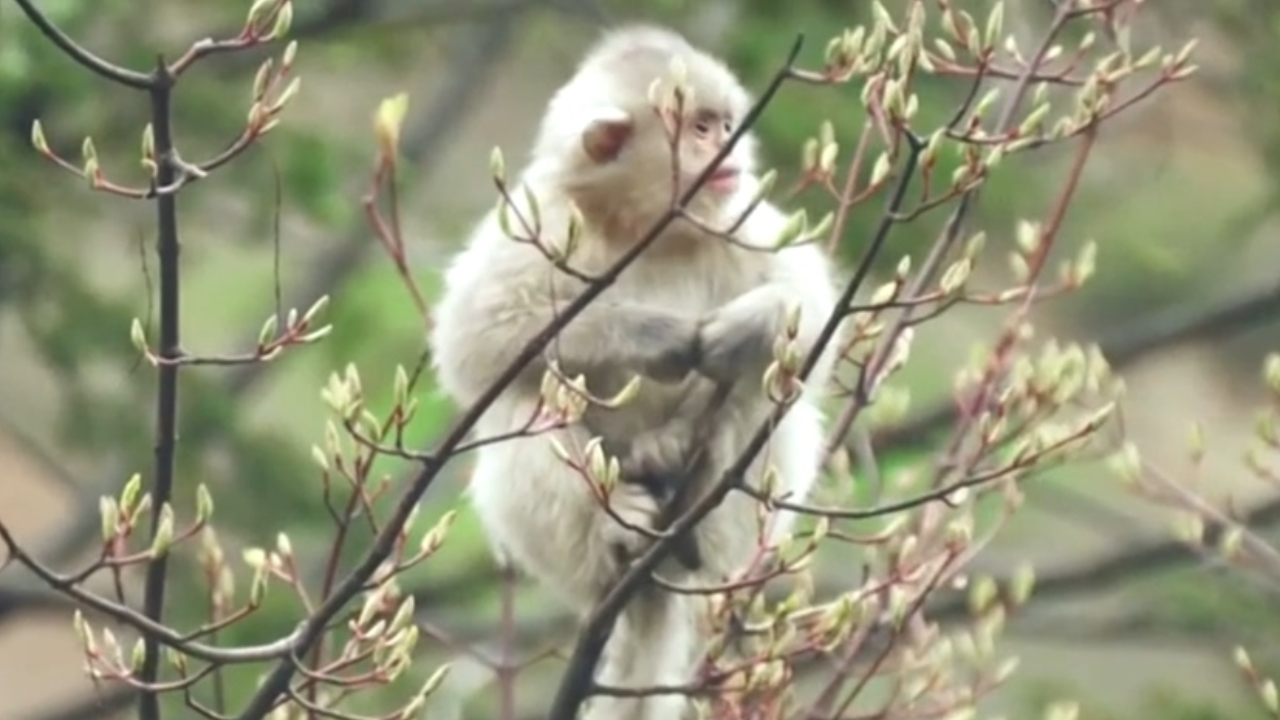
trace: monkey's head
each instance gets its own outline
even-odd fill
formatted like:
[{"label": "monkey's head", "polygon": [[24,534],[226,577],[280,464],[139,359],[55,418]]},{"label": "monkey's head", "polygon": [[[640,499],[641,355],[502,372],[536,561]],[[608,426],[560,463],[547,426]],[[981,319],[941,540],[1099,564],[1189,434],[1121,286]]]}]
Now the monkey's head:
[{"label": "monkey's head", "polygon": [[[689,44],[683,37],[669,30],[648,26],[633,26],[607,34],[586,57],[575,76],[552,98],[534,156],[559,158],[559,176],[589,217],[594,209],[625,213],[630,221],[640,225],[666,211],[675,195],[685,192],[725,146],[751,104],[750,96],[725,64]],[[755,138],[747,134],[740,139],[695,195],[687,209],[696,216],[713,223],[742,187],[744,177],[755,171]],[[663,89],[671,86],[673,65],[683,68],[683,99],[680,103],[662,102]]]}]

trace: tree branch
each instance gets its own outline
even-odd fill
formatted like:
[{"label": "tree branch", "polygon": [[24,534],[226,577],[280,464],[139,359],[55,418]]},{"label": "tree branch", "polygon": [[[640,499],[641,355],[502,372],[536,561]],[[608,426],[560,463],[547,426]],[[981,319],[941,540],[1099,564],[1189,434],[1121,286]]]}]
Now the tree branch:
[{"label": "tree branch", "polygon": [[[472,37],[461,37],[454,42],[444,75],[448,79],[420,121],[406,132],[401,151],[407,160],[420,168],[430,169],[448,146],[453,135],[482,95],[494,71],[509,54],[513,21],[541,0],[521,0],[501,13],[511,20],[486,24]],[[80,551],[99,534],[100,516],[95,489],[117,481],[123,469],[107,474],[103,481],[87,489],[49,453],[41,450],[34,440],[25,437],[16,425],[0,418],[16,438],[43,462],[54,477],[78,494],[75,513],[51,541],[48,549],[37,550],[33,554],[56,567]],[[368,229],[360,222],[338,243],[318,260],[316,269],[292,299],[282,303],[286,307],[308,307],[362,266],[372,245],[368,242]],[[227,380],[228,392],[240,398],[252,390],[266,368],[266,364],[256,363],[239,367]],[[0,623],[17,616],[34,605],[15,604],[7,607],[0,606]],[[330,4],[331,14],[341,14],[338,5],[365,8],[372,4],[361,0],[353,1]],[[26,582],[15,586],[2,589],[12,594],[29,592]],[[247,347],[256,344],[258,329],[254,328],[246,338]],[[346,11],[344,17],[363,17],[367,10]],[[324,15],[315,22],[336,22]]]},{"label": "tree branch", "polygon": [[[523,0],[478,29],[473,37],[465,35],[452,42],[451,57],[442,75],[448,79],[438,91],[429,109],[419,122],[406,132],[401,151],[407,162],[427,173],[447,148],[451,138],[483,93],[495,70],[508,55],[515,21],[532,7],[534,0]],[[369,232],[363,218],[348,231],[348,235],[323,254],[301,288],[283,303],[282,307],[310,307],[318,298],[332,290],[362,266],[376,244],[369,242]],[[269,367],[266,363],[242,365],[230,375],[227,382],[228,391],[235,397],[242,397],[253,388]],[[255,343],[259,328],[247,330],[242,346],[251,347]]]},{"label": "tree branch", "polygon": [[[157,245],[156,249],[159,260],[159,357],[168,360],[181,356],[180,335],[180,294],[179,233],[177,222],[176,193],[159,193],[156,197]],[[153,542],[160,532],[166,507],[170,502],[174,491],[177,441],[178,364],[161,362],[157,369],[157,384],[154,475],[150,491],[152,505],[149,535]],[[172,91],[175,79],[163,58],[158,56],[150,84],[151,121],[157,164],[153,187],[169,187],[176,183],[180,172],[172,125]],[[144,584],[143,615],[156,623],[162,623],[167,579],[168,552],[163,552],[148,564]],[[141,683],[154,684],[159,677],[160,643],[149,634],[143,634],[144,656],[138,676]],[[158,692],[144,692],[139,695],[139,720],[160,720],[161,714]]]},{"label": "tree branch", "polygon": [[48,39],[74,61],[98,75],[115,83],[139,90],[151,90],[153,81],[148,75],[114,65],[100,58],[81,46],[55,25],[28,0],[15,0],[26,15]]},{"label": "tree branch", "polygon": [[331,3],[322,11],[300,19],[290,34],[299,38],[318,37],[349,28],[356,24],[445,24],[481,20],[491,15],[525,10],[535,4],[554,4],[555,0],[486,0],[466,2],[455,0],[426,0],[416,3],[392,3],[375,0],[340,1]]},{"label": "tree branch", "polygon": [[[1274,319],[1280,308],[1280,282],[1207,309],[1197,302],[1170,309],[1103,335],[1098,342],[1100,350],[1114,368],[1122,368],[1152,353],[1180,343],[1218,341]],[[899,425],[875,431],[872,435],[876,448],[897,449],[919,445],[958,420],[958,413],[954,403],[946,401]]]},{"label": "tree branch", "polygon": [[[0,431],[7,440],[16,443],[24,457],[39,463],[42,477],[47,477],[74,497],[76,505],[73,516],[60,524],[60,530],[33,552],[55,567],[70,560],[100,535],[101,519],[96,493],[101,488],[112,486],[119,481],[123,469],[104,473],[100,481],[87,488],[49,451],[18,423],[8,416],[0,413]],[[6,587],[7,591],[20,588]],[[0,612],[0,622],[4,618]]]}]

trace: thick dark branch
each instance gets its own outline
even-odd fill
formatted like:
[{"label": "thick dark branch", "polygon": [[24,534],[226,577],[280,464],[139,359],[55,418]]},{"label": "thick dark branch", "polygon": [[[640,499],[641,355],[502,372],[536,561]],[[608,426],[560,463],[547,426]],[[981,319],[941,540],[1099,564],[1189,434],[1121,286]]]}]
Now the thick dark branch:
[{"label": "thick dark branch", "polygon": [[88,696],[72,700],[60,706],[41,710],[26,717],[22,720],[93,720],[117,716],[132,702],[137,690],[122,684],[117,684],[99,692],[94,692]]},{"label": "thick dark branch", "polygon": [[[312,40],[323,42],[328,38],[346,33],[370,32],[375,33],[388,28],[401,29],[412,27],[459,25],[470,22],[483,23],[490,18],[514,12],[525,12],[539,7],[557,10],[567,14],[585,14],[580,6],[583,0],[472,0],[464,3],[451,0],[416,0],[409,2],[382,0],[333,0],[326,3],[305,3],[297,6],[297,16],[289,32],[290,37],[299,41]],[[250,52],[228,56],[227,61],[211,70],[218,73],[235,74],[262,61],[258,53]],[[239,32],[239,28],[226,28],[219,33],[212,33],[216,37],[230,37]],[[457,77],[456,72],[444,74],[450,78]]]},{"label": "thick dark branch", "polygon": [[28,0],[15,0],[19,6],[27,16],[50,41],[76,62],[98,75],[118,84],[141,90],[151,90],[154,80],[148,75],[114,65],[100,58],[81,46],[56,26]]},{"label": "thick dark branch", "polygon": [[[476,38],[461,38],[455,43],[443,75],[448,79],[421,120],[407,131],[401,146],[405,161],[421,169],[432,166],[488,85],[487,80],[505,57],[510,44],[511,24],[494,22],[485,25]],[[347,236],[319,258],[315,269],[298,292],[281,304],[285,307],[308,307],[364,264],[370,249],[367,228],[360,222]],[[98,537],[100,518],[96,494],[79,486],[74,477],[48,453],[40,453],[51,469],[80,495],[75,515],[52,542],[52,547],[33,553],[57,566]],[[340,17],[353,22],[377,14],[371,9],[381,3],[365,0],[343,1],[329,4],[322,15],[300,22],[304,26],[311,22],[323,24],[337,22]],[[265,364],[255,363],[232,373],[227,383],[233,395],[242,396],[253,388],[266,368]],[[524,0],[505,14],[517,16],[544,0]],[[107,472],[93,487],[102,487],[115,482],[123,470]],[[256,342],[256,327],[245,341]],[[0,613],[0,622],[18,615]],[[439,9],[435,0],[425,10]],[[495,12],[492,2],[486,7],[489,12]],[[294,36],[300,29],[295,25]]]},{"label": "thick dark branch", "polygon": [[[1034,592],[1023,607],[1027,611],[1043,603],[1110,591],[1124,584],[1163,572],[1169,572],[1204,562],[1204,555],[1175,539],[1143,542],[1098,559],[1093,559],[1059,569],[1037,572]],[[455,595],[453,582],[441,582],[439,590],[424,590],[422,596],[433,599],[436,604],[491,591],[494,572],[489,571],[489,585],[480,585],[478,577],[470,573],[459,573],[457,577],[459,591]],[[960,593],[932,603],[925,610],[928,617],[941,622],[957,622],[969,617],[968,599]],[[1239,522],[1255,530],[1280,524],[1280,497],[1257,505],[1239,517]],[[560,632],[572,626],[572,618],[566,614],[555,613],[528,623],[522,631],[528,638],[542,640],[546,634]],[[840,583],[819,577],[817,598],[830,597],[847,590]],[[492,627],[477,624],[459,632],[460,636],[468,639],[488,636]],[[1222,525],[1211,525],[1206,528],[1204,545],[1211,547],[1217,543],[1223,530]],[[1015,615],[1009,630],[1022,630],[1019,618]],[[1008,579],[997,579],[999,585],[1008,586]],[[428,603],[419,603],[419,607],[426,607]]]},{"label": "thick dark branch", "polygon": [[[1096,592],[1142,576],[1170,570],[1187,563],[1201,560],[1204,556],[1178,539],[1148,543],[1067,569],[1048,573],[1038,573],[1033,598],[1061,597]],[[1257,505],[1239,518],[1239,523],[1254,528],[1273,525],[1280,522],[1280,497]],[[1223,524],[1206,523],[1202,545],[1212,548],[1216,546],[1224,530]]]},{"label": "thick dark branch", "polygon": [[[467,2],[452,0],[428,0],[416,3],[392,3],[373,0],[341,0],[331,3],[323,10],[300,19],[291,30],[291,36],[301,39],[322,36],[364,24],[402,25],[409,24],[440,24],[479,20],[491,15],[526,9],[531,0],[486,0]],[[548,4],[554,0],[537,0]]]},{"label": "thick dark branch", "polygon": [[66,617],[74,606],[68,599],[61,595],[40,589],[25,589],[21,588],[5,589],[0,588],[0,622],[18,614],[25,615],[43,612]]},{"label": "thick dark branch", "polygon": [[267,644],[221,649],[197,642],[162,623],[137,612],[125,605],[106,598],[83,587],[80,578],[59,575],[35,559],[18,544],[4,524],[0,522],[0,543],[14,560],[32,572],[50,588],[64,594],[78,603],[102,613],[119,622],[135,629],[148,641],[166,645],[182,651],[188,655],[214,663],[232,664],[272,659],[286,655],[296,642],[296,633]]},{"label": "thick dark branch", "polygon": [[[1170,309],[1104,334],[1098,343],[1100,350],[1114,368],[1120,369],[1150,354],[1180,343],[1218,341],[1273,319],[1280,310],[1280,283],[1204,310],[1198,302]],[[926,442],[933,434],[944,430],[959,420],[956,407],[950,402],[945,402],[899,425],[874,432],[876,448],[890,449],[916,445]]]},{"label": "thick dark branch", "polygon": [[[165,359],[180,358],[180,243],[177,222],[176,194],[160,194],[155,198],[157,217],[157,252],[159,260],[159,357]],[[158,388],[156,404],[155,454],[154,475],[150,491],[152,502],[150,536],[153,541],[159,530],[164,508],[173,496],[177,434],[178,363],[161,363],[158,368]],[[177,181],[179,171],[177,150],[174,144],[171,114],[173,79],[162,56],[158,57],[151,87],[151,120],[158,166],[154,183],[161,188]],[[152,560],[147,569],[144,586],[143,615],[157,623],[162,623],[166,590],[168,552]],[[144,634],[144,658],[137,678],[143,683],[152,684],[158,680],[161,655],[159,641]],[[161,715],[158,692],[142,692],[139,697],[139,720],[160,720]]]}]

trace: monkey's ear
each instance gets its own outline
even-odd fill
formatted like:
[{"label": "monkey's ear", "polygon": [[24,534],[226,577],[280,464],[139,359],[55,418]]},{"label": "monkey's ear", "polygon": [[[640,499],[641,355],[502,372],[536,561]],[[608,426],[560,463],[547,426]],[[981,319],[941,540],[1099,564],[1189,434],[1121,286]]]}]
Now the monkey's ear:
[{"label": "monkey's ear", "polygon": [[621,110],[609,109],[596,112],[583,131],[582,138],[583,149],[592,161],[599,164],[610,162],[616,159],[633,133],[634,127],[631,115]]}]

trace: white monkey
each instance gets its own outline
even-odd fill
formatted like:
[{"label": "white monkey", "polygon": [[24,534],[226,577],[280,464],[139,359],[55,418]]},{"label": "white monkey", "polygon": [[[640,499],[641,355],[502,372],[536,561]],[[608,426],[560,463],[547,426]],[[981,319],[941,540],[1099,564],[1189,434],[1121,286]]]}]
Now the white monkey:
[{"label": "white monkey", "polygon": [[[828,259],[813,243],[772,250],[787,221],[768,201],[755,208],[729,241],[705,230],[730,226],[757,194],[755,139],[746,134],[686,209],[699,223],[678,219],[548,346],[545,357],[508,388],[476,424],[480,438],[510,432],[530,422],[549,357],[570,377],[582,373],[594,396],[611,396],[637,374],[644,378],[638,397],[617,409],[591,407],[582,422],[550,433],[573,452],[598,435],[629,477],[680,468],[689,454],[693,426],[717,382],[733,382],[733,390],[708,429],[708,471],[697,481],[714,483],[773,409],[760,382],[789,314],[799,308],[798,347],[806,356],[837,302]],[[718,152],[749,108],[750,97],[728,67],[670,30],[649,26],[631,26],[606,33],[550,101],[519,183],[536,196],[543,243],[563,247],[575,206],[584,222],[568,265],[592,276],[609,267],[670,208],[675,190],[684,190]],[[479,447],[469,492],[483,526],[499,551],[584,615],[625,569],[619,556],[641,552],[651,539],[619,523],[599,504],[586,480],[558,459],[548,438],[536,435]],[[542,251],[503,232],[496,209],[483,218],[446,272],[431,339],[439,386],[461,405],[475,402],[521,348],[585,287],[582,280],[553,266]],[[609,641],[596,682],[621,688],[691,683],[699,646],[692,598],[650,588],[629,604]],[[808,378],[803,392],[748,471],[747,482],[758,485],[767,465],[778,472],[776,491],[801,501],[818,477],[823,434],[819,397],[832,371],[835,353],[824,353]],[[696,528],[702,566],[678,579],[722,580],[748,562],[760,538],[754,499],[734,492]],[[639,698],[596,697],[588,707],[591,720],[680,720],[688,701],[677,693]],[[677,57],[691,93],[679,119],[678,172],[674,172],[668,134],[649,96],[652,82],[667,75]],[[660,497],[640,482],[617,482],[608,503],[615,514],[633,525],[651,528],[662,507]],[[794,518],[779,512],[767,532],[773,539],[787,532]]]}]

